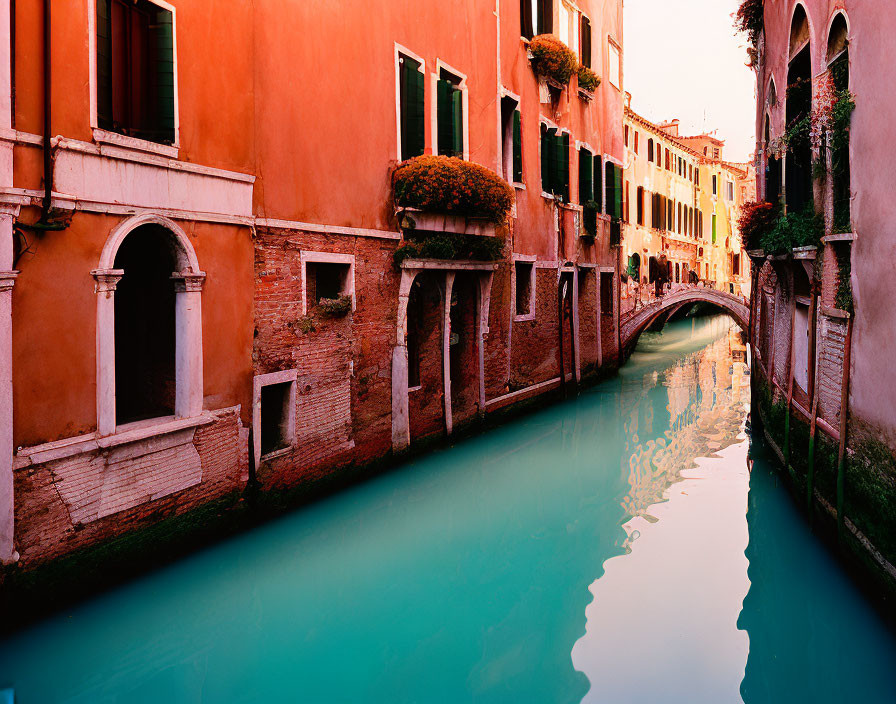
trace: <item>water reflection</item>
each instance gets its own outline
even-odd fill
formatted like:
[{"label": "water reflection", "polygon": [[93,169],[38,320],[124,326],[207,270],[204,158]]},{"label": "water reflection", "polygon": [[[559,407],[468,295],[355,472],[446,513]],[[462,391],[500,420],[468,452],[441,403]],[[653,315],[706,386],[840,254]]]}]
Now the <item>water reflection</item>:
[{"label": "water reflection", "polygon": [[844,701],[851,686],[868,701],[885,701],[896,643],[805,530],[770,473],[753,471],[746,519],[745,441],[740,434],[748,385],[739,339],[726,318],[669,324],[662,334],[647,335],[620,376],[563,403],[407,464],[399,470],[216,546],[0,641],[0,688],[14,686],[17,704],[65,702],[425,702],[669,702],[686,690],[688,702],[736,701],[738,686],[748,703],[780,701],[779,690],[795,701],[818,664],[841,657],[846,665],[816,674],[815,702]]},{"label": "water reflection", "polygon": [[747,635],[735,626],[748,585],[745,551],[747,545],[746,500],[747,488],[746,439],[742,432],[749,392],[749,379],[739,333],[730,328],[723,337],[702,350],[685,356],[660,373],[642,376],[642,392],[624,414],[626,443],[621,457],[631,487],[621,504],[631,519],[623,525],[628,535],[627,554],[606,561],[604,574],[589,587],[595,598],[586,610],[586,633],[572,649],[573,665],[587,675],[592,686],[584,702],[740,702],[739,691],[749,648]]}]

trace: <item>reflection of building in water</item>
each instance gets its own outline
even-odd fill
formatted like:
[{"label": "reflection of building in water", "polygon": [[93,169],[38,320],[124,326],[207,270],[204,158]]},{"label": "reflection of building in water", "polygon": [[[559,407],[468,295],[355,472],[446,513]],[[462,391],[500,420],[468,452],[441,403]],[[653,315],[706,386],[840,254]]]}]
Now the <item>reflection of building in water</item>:
[{"label": "reflection of building in water", "polygon": [[[646,514],[650,506],[661,501],[667,488],[680,479],[680,473],[692,466],[694,458],[710,455],[732,444],[740,433],[744,416],[744,404],[749,400],[749,372],[743,360],[745,347],[736,328],[732,328],[727,335],[703,350],[685,358],[665,372],[661,378],[654,377],[653,388],[645,388],[645,395],[653,399],[654,403],[641,403],[642,415],[634,410],[627,423],[626,435],[630,438],[629,475],[630,491],[622,501],[623,508],[632,516]],[[666,394],[662,393],[661,386],[665,386]],[[661,419],[666,427],[659,427]]]}]

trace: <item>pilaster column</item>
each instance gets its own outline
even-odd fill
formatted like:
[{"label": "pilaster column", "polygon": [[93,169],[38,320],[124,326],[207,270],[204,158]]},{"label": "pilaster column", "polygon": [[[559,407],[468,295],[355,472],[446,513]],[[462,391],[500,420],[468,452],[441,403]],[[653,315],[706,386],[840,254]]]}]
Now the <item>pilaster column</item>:
[{"label": "pilaster column", "polygon": [[392,363],[392,446],[394,451],[399,451],[408,447],[410,443],[408,389],[407,319],[407,310],[411,288],[419,270],[403,269],[399,288],[397,318],[396,343],[393,348]]},{"label": "pilaster column", "polygon": [[175,415],[178,419],[192,417],[202,414],[204,397],[201,301],[201,293],[206,276],[204,272],[194,273],[190,271],[172,274],[175,288],[175,349],[175,378],[176,382]]},{"label": "pilaster column", "polygon": [[18,271],[0,271],[0,563],[6,564],[18,561],[18,554],[14,548],[14,531],[13,442],[13,398],[12,373],[12,291]]},{"label": "pilaster column", "polygon": [[453,414],[451,392],[450,357],[450,348],[451,326],[450,315],[452,291],[456,273],[448,270],[445,274],[445,292],[443,300],[443,316],[442,325],[443,339],[442,350],[444,394],[444,415],[446,434],[451,435],[453,428]]},{"label": "pilaster column", "polygon": [[571,313],[572,317],[573,331],[571,342],[575,381],[578,383],[581,381],[581,362],[580,339],[579,302],[579,270],[577,265],[572,273],[572,290],[571,294],[572,308]]},{"label": "pilaster column", "polygon": [[115,433],[116,417],[115,386],[115,330],[114,293],[118,283],[124,274],[123,269],[97,269],[90,272],[96,281],[95,290],[97,297],[96,320],[96,394],[97,432],[99,436],[106,436]]},{"label": "pilaster column", "polygon": [[478,284],[479,288],[478,315],[478,353],[479,385],[479,413],[484,415],[486,403],[485,378],[485,344],[489,331],[490,296],[494,272],[490,271],[479,276]]}]

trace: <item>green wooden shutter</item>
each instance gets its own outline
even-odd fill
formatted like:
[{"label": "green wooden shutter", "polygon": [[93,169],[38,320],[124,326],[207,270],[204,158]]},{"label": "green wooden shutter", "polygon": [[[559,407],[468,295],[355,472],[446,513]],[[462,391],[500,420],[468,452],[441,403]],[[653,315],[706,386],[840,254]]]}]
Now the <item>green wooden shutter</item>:
[{"label": "green wooden shutter", "polygon": [[97,115],[99,128],[111,129],[112,125],[111,27],[110,0],[96,0],[96,49]]},{"label": "green wooden shutter", "polygon": [[174,42],[173,19],[171,11],[159,9],[154,12],[154,18],[150,25],[150,31],[154,62],[154,83],[156,106],[156,123],[153,131],[158,132],[160,138],[173,142],[174,138],[175,122]]},{"label": "green wooden shutter", "polygon": [[450,155],[453,148],[453,133],[451,115],[451,88],[453,87],[449,81],[439,79],[437,82],[437,129],[438,153],[441,155]]},{"label": "green wooden shutter", "polygon": [[452,85],[451,98],[452,128],[452,148],[454,156],[463,157],[464,150],[463,135],[463,91]]},{"label": "green wooden shutter", "polygon": [[614,216],[616,219],[620,219],[622,215],[622,181],[623,173],[621,167],[614,164],[613,166],[614,176],[614,195],[615,199],[614,210]]},{"label": "green wooden shutter", "polygon": [[717,215],[713,213],[712,218],[712,243],[715,244],[717,239]]},{"label": "green wooden shutter", "polygon": [[593,158],[590,152],[584,149],[579,149],[579,204],[584,205],[589,201],[593,200],[592,180],[593,168]]},{"label": "green wooden shutter", "polygon": [[543,135],[543,150],[542,173],[543,174],[542,185],[543,191],[549,193],[556,193],[558,190],[559,176],[557,166],[558,155],[557,157],[558,148],[556,130],[553,128],[545,128]]},{"label": "green wooden shutter", "polygon": [[548,145],[550,141],[546,126],[541,123],[540,130],[540,156],[541,178],[541,187],[543,192],[550,192],[549,176],[550,172],[549,165],[549,154]]},{"label": "green wooden shutter", "polygon": [[557,180],[555,184],[557,187],[557,194],[561,196],[564,202],[569,202],[569,134],[565,133],[557,136],[557,147],[556,152],[557,162]]},{"label": "green wooden shutter", "polygon": [[594,156],[594,166],[593,197],[599,204],[598,210],[602,212],[604,210],[601,206],[604,197],[603,188],[603,161],[601,155]]},{"label": "green wooden shutter", "polygon": [[605,187],[605,213],[611,216],[614,214],[615,200],[615,186],[614,165],[610,162],[606,162],[605,167],[605,175],[606,175],[604,187]]},{"label": "green wooden shutter", "polygon": [[521,114],[519,110],[515,110],[513,114],[513,160],[512,169],[514,181],[521,184],[523,180],[522,163],[521,126]]},{"label": "green wooden shutter", "polygon": [[424,151],[424,75],[419,71],[420,63],[402,55],[400,73],[401,103],[401,156],[403,160],[422,155]]}]

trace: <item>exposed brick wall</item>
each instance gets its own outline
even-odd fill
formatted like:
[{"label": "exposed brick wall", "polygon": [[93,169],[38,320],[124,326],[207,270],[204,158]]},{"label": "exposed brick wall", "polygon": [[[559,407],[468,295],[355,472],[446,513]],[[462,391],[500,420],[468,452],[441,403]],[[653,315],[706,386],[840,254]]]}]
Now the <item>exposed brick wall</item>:
[{"label": "exposed brick wall", "polygon": [[847,325],[843,321],[823,315],[819,316],[817,377],[819,408],[819,415],[834,427],[838,427],[840,413],[843,365]]},{"label": "exposed brick wall", "polygon": [[594,365],[597,361],[597,338],[598,332],[597,309],[597,272],[593,269],[579,269],[579,278],[578,302],[579,306],[579,328],[580,362],[583,367]]},{"label": "exposed brick wall", "polygon": [[[159,451],[153,441],[145,441],[138,445],[126,445],[110,450],[84,453],[73,457],[17,469],[14,473],[15,493],[16,548],[20,554],[20,565],[28,568],[65,554],[152,524],[163,518],[188,511],[242,487],[242,473],[239,411],[235,408],[215,413],[213,422],[190,431],[192,438],[172,460],[170,449]],[[184,462],[190,463],[197,456],[202,481],[180,491],[185,475]],[[96,465],[107,467],[117,456],[116,482],[104,484],[90,468]],[[97,507],[104,502],[114,513],[101,514]],[[145,447],[149,454],[138,451],[136,447]],[[80,480],[77,487],[68,486],[75,480]]]},{"label": "exposed brick wall", "polygon": [[531,321],[514,322],[512,330],[510,376],[509,385],[512,391],[555,378],[559,375],[557,347],[558,343],[558,321],[557,300],[558,296],[557,269],[537,267],[535,274],[536,296],[536,312],[535,319]]}]

